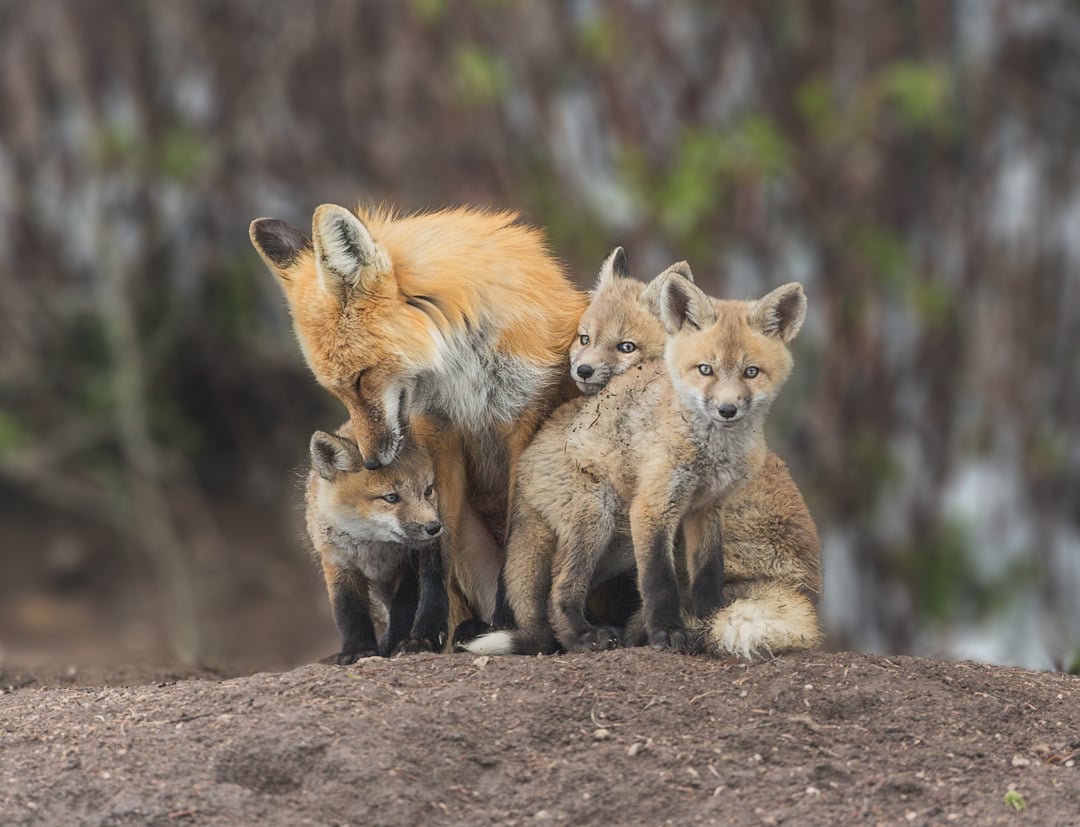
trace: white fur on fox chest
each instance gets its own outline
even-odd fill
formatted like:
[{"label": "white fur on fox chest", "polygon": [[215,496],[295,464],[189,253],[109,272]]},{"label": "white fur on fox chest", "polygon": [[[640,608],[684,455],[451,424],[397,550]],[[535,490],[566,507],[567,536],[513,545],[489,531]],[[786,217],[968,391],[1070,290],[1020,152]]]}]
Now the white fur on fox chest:
[{"label": "white fur on fox chest", "polygon": [[473,328],[467,332],[447,337],[437,336],[439,346],[431,369],[417,376],[414,398],[415,408],[444,417],[449,421],[472,432],[481,432],[512,421],[555,381],[552,369],[496,350],[497,335],[482,328]]},{"label": "white fur on fox chest", "polygon": [[719,499],[725,497],[748,480],[756,470],[756,463],[765,453],[759,449],[763,443],[762,433],[747,422],[745,426],[704,423],[697,422],[691,425],[689,436],[699,448],[698,458],[692,470],[697,477],[697,491],[691,508],[709,507]]}]

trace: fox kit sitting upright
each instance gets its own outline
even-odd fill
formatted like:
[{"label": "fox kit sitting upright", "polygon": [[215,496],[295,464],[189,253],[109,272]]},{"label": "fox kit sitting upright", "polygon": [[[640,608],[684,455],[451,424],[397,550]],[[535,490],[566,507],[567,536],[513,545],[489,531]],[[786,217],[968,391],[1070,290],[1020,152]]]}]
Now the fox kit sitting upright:
[{"label": "fox kit sitting upright", "polygon": [[[610,646],[616,640],[610,630],[590,628],[576,608],[566,611],[567,596],[580,605],[580,592],[635,563],[626,553],[626,490],[636,488],[630,521],[638,517],[638,537],[649,535],[639,525],[665,510],[649,512],[644,498],[669,499],[673,513],[686,512],[684,525],[695,555],[689,564],[696,581],[695,604],[704,603],[709,629],[698,631],[706,648],[751,656],[764,650],[805,647],[820,640],[814,608],[802,591],[816,595],[820,585],[818,540],[811,518],[782,460],[764,450],[759,425],[791,366],[785,345],[797,332],[806,303],[800,287],[789,284],[757,303],[713,303],[688,282],[689,268],[678,264],[647,285],[629,278],[623,252],[618,248],[605,263],[571,355],[571,374],[583,391],[599,392],[615,376],[637,367],[632,376],[620,377],[596,400],[575,400],[562,407],[526,453],[513,510],[506,573],[507,596],[518,622],[518,631],[489,634],[467,646],[476,653],[553,651],[557,647],[548,624],[548,597],[551,593],[551,617],[563,647]],[[706,406],[707,392],[685,388],[710,383],[700,366],[713,367],[713,361],[701,361],[692,383],[681,378],[682,399],[669,392],[665,408],[655,390],[669,383],[657,370],[667,337],[659,316],[662,287],[672,280],[666,311],[669,326],[686,338],[671,343],[675,370],[680,353],[688,352],[695,327],[713,317],[711,355],[717,358],[741,347],[762,352],[761,364],[737,381],[754,389],[743,410]],[[725,510],[737,544],[733,581],[748,580],[730,596],[748,595],[736,605],[712,614],[719,600],[698,597],[717,587],[724,568],[721,560],[702,556],[702,546],[720,541],[720,506],[708,507],[710,496],[722,501],[727,496],[733,508]],[[622,512],[613,523],[608,514],[578,515],[582,494],[573,485],[597,474],[619,479],[612,492],[604,485],[586,485],[591,496]],[[659,612],[653,599],[651,642],[681,646],[684,638],[669,606]],[[669,575],[663,562],[668,553],[651,554],[638,547],[638,555],[652,567],[638,572],[644,594]],[[742,479],[710,480],[707,467],[718,443],[727,445],[718,465],[743,468],[734,477],[751,476],[749,484],[731,491]],[[591,525],[598,525],[590,554],[575,551],[566,526]],[[664,529],[645,541],[670,546],[672,518]],[[671,435],[678,462],[657,461]],[[724,429],[702,440],[686,422],[696,419],[705,431]],[[630,468],[616,469],[620,453],[631,445]],[[675,638],[658,628],[657,613],[665,614]],[[737,609],[736,635],[728,630],[730,609]],[[634,471],[644,462],[649,476],[634,481]],[[652,404],[662,433],[655,433]],[[564,445],[571,462],[560,459]],[[603,459],[590,461],[590,450]]]},{"label": "fox kit sitting upright", "polygon": [[[344,425],[336,435],[316,431],[310,441],[311,468],[306,489],[306,520],[309,536],[321,563],[333,613],[343,642],[334,662],[344,665],[365,657],[420,650],[439,651],[446,640],[448,605],[439,540],[444,531],[438,510],[433,461],[429,452],[410,435],[392,465],[366,470],[356,443],[341,434],[349,432]],[[376,641],[375,620],[385,627],[380,641]]]},{"label": "fox kit sitting upright", "polygon": [[[760,471],[722,504],[723,536],[722,608],[699,605],[698,630],[704,647],[717,654],[733,654],[747,658],[815,646],[823,639],[815,609],[821,592],[820,541],[812,517],[784,461],[770,450]],[[584,394],[598,394],[614,376],[663,356],[667,335],[660,317],[659,297],[664,275],[647,284],[631,277],[624,250],[617,247],[604,263],[570,351],[570,376]],[[692,280],[688,266],[677,271]]]}]

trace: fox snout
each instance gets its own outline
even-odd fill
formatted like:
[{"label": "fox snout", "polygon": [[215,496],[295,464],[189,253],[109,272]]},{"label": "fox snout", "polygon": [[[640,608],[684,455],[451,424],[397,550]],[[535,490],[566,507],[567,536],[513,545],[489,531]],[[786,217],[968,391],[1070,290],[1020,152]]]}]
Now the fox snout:
[{"label": "fox snout", "polygon": [[440,520],[436,519],[425,522],[411,523],[405,526],[405,530],[411,542],[424,543],[432,541],[436,539],[442,534],[444,526]]},{"label": "fox snout", "polygon": [[598,366],[588,361],[574,361],[571,365],[571,377],[580,391],[587,395],[592,395],[598,392],[605,386],[612,376],[612,368],[602,364]]},{"label": "fox snout", "polygon": [[399,455],[407,428],[402,420],[406,413],[403,404],[398,403],[393,406],[396,410],[387,410],[376,400],[359,400],[358,403],[350,401],[346,402],[350,417],[350,425],[353,432],[353,437],[363,459],[363,467],[368,470],[374,470],[392,464]]}]

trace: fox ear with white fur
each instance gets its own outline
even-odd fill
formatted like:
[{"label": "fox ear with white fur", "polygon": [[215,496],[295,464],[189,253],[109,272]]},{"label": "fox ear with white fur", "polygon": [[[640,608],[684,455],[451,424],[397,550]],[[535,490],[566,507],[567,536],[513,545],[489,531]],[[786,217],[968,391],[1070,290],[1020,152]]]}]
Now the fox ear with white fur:
[{"label": "fox ear with white fur", "polygon": [[620,278],[630,278],[630,274],[627,257],[624,248],[620,246],[615,248],[605,260],[600,269],[595,288],[598,290]]},{"label": "fox ear with white fur", "polygon": [[660,288],[660,318],[669,334],[674,334],[687,329],[701,329],[714,323],[717,317],[716,310],[711,299],[674,266],[661,275],[666,275]]},{"label": "fox ear with white fur", "polygon": [[807,308],[807,300],[802,284],[791,282],[775,289],[755,303],[751,311],[751,323],[766,335],[777,338],[786,343],[794,339],[804,322]]},{"label": "fox ear with white fur", "polygon": [[390,257],[374,240],[367,228],[354,213],[337,205],[325,204],[315,209],[312,232],[316,266],[324,288],[330,292],[343,298],[352,290],[374,291],[391,269]]},{"label": "fox ear with white fur", "polygon": [[660,306],[661,296],[661,288],[672,273],[682,276],[690,282],[695,280],[687,262],[682,261],[672,265],[661,273],[648,283],[641,295],[641,301],[647,306],[651,313],[659,318],[661,314]]}]

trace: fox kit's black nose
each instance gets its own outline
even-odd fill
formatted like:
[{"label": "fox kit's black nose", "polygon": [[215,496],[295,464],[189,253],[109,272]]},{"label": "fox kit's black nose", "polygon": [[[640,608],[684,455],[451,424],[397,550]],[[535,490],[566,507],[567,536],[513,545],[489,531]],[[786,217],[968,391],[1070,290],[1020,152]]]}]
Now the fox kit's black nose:
[{"label": "fox kit's black nose", "polygon": [[720,416],[726,419],[731,419],[737,414],[738,410],[734,404],[730,403],[725,403],[718,408],[718,412]]},{"label": "fox kit's black nose", "polygon": [[429,536],[433,537],[439,534],[442,529],[442,524],[438,521],[433,521],[425,524],[424,529]]},{"label": "fox kit's black nose", "polygon": [[367,470],[373,470],[378,469],[381,465],[378,459],[366,459],[364,462],[364,468]]},{"label": "fox kit's black nose", "polygon": [[592,366],[587,364],[582,364],[578,366],[577,371],[578,376],[583,379],[588,379],[594,374],[594,370]]}]

